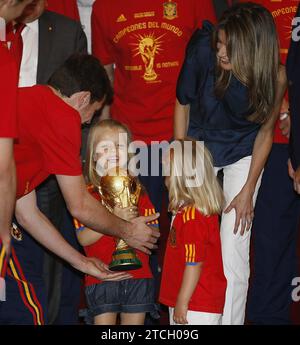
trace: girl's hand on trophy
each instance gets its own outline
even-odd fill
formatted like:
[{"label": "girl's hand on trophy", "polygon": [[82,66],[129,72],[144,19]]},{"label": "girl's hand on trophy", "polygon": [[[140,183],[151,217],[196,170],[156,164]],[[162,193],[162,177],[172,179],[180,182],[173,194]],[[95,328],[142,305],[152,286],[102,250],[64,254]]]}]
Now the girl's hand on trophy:
[{"label": "girl's hand on trophy", "polygon": [[96,258],[91,257],[89,258],[86,257],[85,269],[83,270],[85,274],[91,275],[97,278],[98,279],[105,281],[119,281],[132,278],[132,275],[129,274],[125,272],[114,272],[110,271],[107,265],[105,264],[100,260]]},{"label": "girl's hand on trophy", "polygon": [[120,206],[116,205],[114,208],[113,213],[120,218],[127,221],[130,221],[139,216],[138,209],[136,206],[132,206],[125,208],[121,208]]}]

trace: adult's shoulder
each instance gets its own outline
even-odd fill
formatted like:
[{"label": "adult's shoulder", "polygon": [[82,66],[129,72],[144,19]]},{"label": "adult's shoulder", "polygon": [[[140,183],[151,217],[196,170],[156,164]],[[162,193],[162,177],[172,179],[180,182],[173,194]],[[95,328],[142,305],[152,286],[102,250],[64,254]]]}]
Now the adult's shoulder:
[{"label": "adult's shoulder", "polygon": [[211,51],[212,47],[211,43],[212,41],[212,35],[214,30],[214,26],[211,22],[207,21],[203,21],[202,28],[197,29],[192,36],[187,47],[187,55],[191,54],[200,53],[204,51],[204,50]]},{"label": "adult's shoulder", "polygon": [[50,24],[54,24],[58,26],[63,27],[69,30],[77,30],[78,28],[82,28],[81,23],[78,21],[57,13],[55,12],[50,11],[46,10],[42,15],[39,20],[42,22],[46,22]]},{"label": "adult's shoulder", "polygon": [[211,64],[213,51],[212,46],[212,36],[214,28],[213,24],[208,21],[204,21],[202,27],[202,28],[196,30],[192,36],[186,49],[186,54],[185,59],[186,63],[191,64],[196,64],[205,68]]}]

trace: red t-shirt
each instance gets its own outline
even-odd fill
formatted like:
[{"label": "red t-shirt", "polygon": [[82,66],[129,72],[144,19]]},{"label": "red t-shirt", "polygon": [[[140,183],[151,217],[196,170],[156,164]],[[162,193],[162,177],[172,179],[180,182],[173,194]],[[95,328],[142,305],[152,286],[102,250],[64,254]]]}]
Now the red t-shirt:
[{"label": "red t-shirt", "polygon": [[182,211],[177,213],[173,221],[167,244],[162,273],[162,277],[160,293],[160,302],[170,307],[175,307],[179,291],[181,287],[184,272],[186,265],[192,265],[195,263],[203,262],[202,272],[200,278],[189,303],[188,310],[222,314],[225,302],[226,280],[223,270],[223,265],[221,253],[221,249],[219,223],[217,215],[208,217],[203,216],[198,210],[193,207],[185,207]]},{"label": "red t-shirt", "polygon": [[115,72],[114,85],[115,95],[111,110],[112,117],[127,125],[132,132],[135,140],[142,140],[149,144],[153,141],[169,140],[173,134],[173,124],[174,108],[176,97],[176,83],[184,57],[186,46],[192,34],[202,23],[205,18],[215,22],[214,8],[211,0],[183,0],[169,1],[154,0],[150,1],[122,0],[96,0],[93,7],[92,20],[92,44],[93,54],[100,59],[104,65],[115,63]]},{"label": "red t-shirt", "polygon": [[77,4],[77,0],[47,0],[48,6],[47,5],[47,10],[49,10],[69,17],[72,19],[79,21],[80,20],[78,7]]},{"label": "red t-shirt", "polygon": [[[98,241],[93,244],[89,246],[84,247],[85,254],[89,257],[95,257],[101,260],[106,264],[110,264],[112,259],[112,255],[115,250],[116,246],[116,242],[114,238],[109,236],[103,235]],[[136,254],[142,263],[142,268],[135,270],[131,270],[130,273],[133,277],[133,279],[137,279],[152,278],[152,275],[149,264],[149,256],[145,254],[140,251],[136,250]],[[147,194],[146,193],[142,193],[139,200],[138,207],[139,212],[140,216],[148,216],[152,214],[155,214],[155,210]],[[85,285],[87,286],[103,282],[94,277],[86,275],[85,280]],[[88,190],[95,199],[101,201],[101,198],[98,192],[96,192],[93,186],[89,184]],[[84,231],[84,225],[79,222],[78,220],[74,219],[74,223],[76,230]],[[148,225],[155,227],[158,227],[158,222],[157,220]]]},{"label": "red t-shirt", "polygon": [[14,147],[17,175],[17,197],[19,198],[35,189],[41,183],[51,174],[59,175],[80,176],[82,172],[80,157],[81,137],[81,121],[79,113],[53,93],[51,89],[47,86],[37,85],[37,86],[22,88],[19,89],[18,109],[18,126],[19,138]]},{"label": "red t-shirt", "polygon": [[[299,0],[256,0],[253,2],[260,4],[268,9],[272,13],[277,29],[279,37],[280,43],[281,63],[285,64],[286,60],[291,39],[291,30],[292,26],[291,23],[296,13]],[[274,143],[284,143],[288,145],[289,139],[282,135],[281,131],[279,127],[280,121],[278,121],[275,130]],[[246,2],[248,0],[239,0],[242,2]]]},{"label": "red t-shirt", "polygon": [[0,138],[17,138],[17,116],[16,118],[17,110],[17,95],[18,75],[16,63],[7,49],[0,40],[0,112],[1,116],[0,127]]}]

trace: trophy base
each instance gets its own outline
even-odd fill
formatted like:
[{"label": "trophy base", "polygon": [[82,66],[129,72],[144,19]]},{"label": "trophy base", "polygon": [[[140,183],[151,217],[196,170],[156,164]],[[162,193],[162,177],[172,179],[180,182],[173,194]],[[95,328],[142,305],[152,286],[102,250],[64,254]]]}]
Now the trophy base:
[{"label": "trophy base", "polygon": [[142,263],[136,255],[133,249],[127,249],[125,250],[118,250],[113,253],[112,261],[109,266],[110,271],[126,271],[138,269],[142,267]]}]

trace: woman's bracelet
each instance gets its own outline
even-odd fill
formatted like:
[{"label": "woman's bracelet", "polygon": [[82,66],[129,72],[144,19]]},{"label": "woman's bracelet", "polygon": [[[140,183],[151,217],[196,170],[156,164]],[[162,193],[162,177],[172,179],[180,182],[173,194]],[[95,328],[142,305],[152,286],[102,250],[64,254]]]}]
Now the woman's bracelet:
[{"label": "woman's bracelet", "polygon": [[280,115],[280,120],[282,121],[288,118],[290,113],[291,112],[287,111],[285,112],[281,112]]}]

